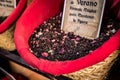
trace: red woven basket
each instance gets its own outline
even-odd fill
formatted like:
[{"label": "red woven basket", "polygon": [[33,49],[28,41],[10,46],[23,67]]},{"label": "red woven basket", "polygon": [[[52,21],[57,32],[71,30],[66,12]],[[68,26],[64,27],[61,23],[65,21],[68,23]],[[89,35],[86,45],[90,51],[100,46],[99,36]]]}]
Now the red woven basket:
[{"label": "red woven basket", "polygon": [[[95,50],[91,53],[88,54],[88,55],[78,59],[70,61],[52,61],[41,59],[36,58],[29,50],[29,48],[28,41],[30,36],[33,32],[36,27],[39,27],[37,26],[43,23],[43,21],[44,21],[50,17],[53,16],[59,12],[60,12],[63,5],[64,0],[33,0],[33,2],[31,4],[25,11],[17,23],[17,25],[15,31],[14,38],[16,46],[17,49],[22,58],[29,64],[34,67],[44,72],[49,73],[55,75],[65,74],[70,73],[76,71],[77,71],[84,68],[92,65],[102,61],[107,57],[113,52],[119,48],[120,44],[120,28],[115,35],[114,35],[107,41],[101,46]],[[120,0],[115,0],[118,1]]]},{"label": "red woven basket", "polygon": [[27,0],[19,0],[19,2],[13,12],[0,24],[0,33],[4,32],[4,31],[10,27],[10,26],[20,15],[25,6]]}]

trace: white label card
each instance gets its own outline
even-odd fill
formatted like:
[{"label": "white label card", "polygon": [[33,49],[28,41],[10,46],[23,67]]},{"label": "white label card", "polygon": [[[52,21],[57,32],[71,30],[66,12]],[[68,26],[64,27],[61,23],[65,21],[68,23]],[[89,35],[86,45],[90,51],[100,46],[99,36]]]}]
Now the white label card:
[{"label": "white label card", "polygon": [[9,16],[13,11],[16,6],[16,0],[0,0],[0,16]]},{"label": "white label card", "polygon": [[74,32],[75,35],[79,35],[83,37],[89,38],[90,39],[94,39],[98,37],[99,37],[99,35],[102,19],[105,3],[105,0],[65,0],[64,7],[63,16],[61,28],[63,30],[66,32]]}]

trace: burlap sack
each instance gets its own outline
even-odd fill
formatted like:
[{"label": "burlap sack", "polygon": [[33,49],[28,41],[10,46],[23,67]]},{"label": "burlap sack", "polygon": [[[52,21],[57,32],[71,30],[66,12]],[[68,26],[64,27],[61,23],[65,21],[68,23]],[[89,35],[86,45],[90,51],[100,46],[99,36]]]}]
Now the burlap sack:
[{"label": "burlap sack", "polygon": [[107,76],[109,71],[114,63],[117,59],[118,56],[120,52],[119,50],[114,51],[109,57],[108,57],[103,61],[96,64],[92,66],[86,68],[79,71],[74,72],[69,74],[64,74],[64,76],[68,77],[74,80],[105,80]]},{"label": "burlap sack", "polygon": [[15,49],[14,38],[13,40],[14,36],[13,35],[15,27],[15,24],[14,24],[4,32],[0,34],[0,47],[6,50],[11,51],[15,50],[16,48]]},{"label": "burlap sack", "polygon": [[1,23],[0,24],[0,47],[9,51],[11,51],[15,50],[15,46],[13,38],[14,38],[13,33],[14,33],[15,23],[16,23],[18,18],[19,18],[23,11],[26,7],[26,4],[27,0],[19,0],[19,1],[16,7],[10,15]]}]

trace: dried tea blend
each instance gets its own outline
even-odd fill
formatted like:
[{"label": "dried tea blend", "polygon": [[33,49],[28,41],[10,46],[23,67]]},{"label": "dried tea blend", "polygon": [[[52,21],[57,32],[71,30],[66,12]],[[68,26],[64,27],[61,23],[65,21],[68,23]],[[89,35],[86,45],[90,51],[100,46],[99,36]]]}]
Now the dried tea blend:
[{"label": "dried tea blend", "polygon": [[104,23],[102,24],[99,38],[93,39],[89,39],[82,37],[78,35],[74,35],[74,32],[69,32],[67,33],[61,30],[61,25],[62,13],[61,13],[57,15],[48,19],[49,20],[44,21],[44,23],[40,25],[39,26],[33,33],[30,37],[29,40],[28,44],[29,44],[31,52],[38,58],[41,58],[53,61],[57,61],[74,60],[84,56],[101,46],[106,40],[110,39],[111,36],[116,33],[116,32],[120,27],[120,23],[117,21],[108,18],[102,22]]}]

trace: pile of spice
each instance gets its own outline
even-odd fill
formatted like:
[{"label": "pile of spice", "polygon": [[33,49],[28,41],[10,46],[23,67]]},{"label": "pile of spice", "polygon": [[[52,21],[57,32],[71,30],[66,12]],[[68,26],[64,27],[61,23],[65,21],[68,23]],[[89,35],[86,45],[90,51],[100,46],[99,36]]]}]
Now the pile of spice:
[{"label": "pile of spice", "polygon": [[104,26],[103,24],[102,27],[99,38],[95,39],[87,39],[83,37],[77,36],[79,35],[74,35],[74,32],[71,32],[67,33],[61,30],[61,25],[62,13],[61,13],[57,15],[48,19],[49,20],[44,21],[44,23],[40,25],[39,26],[30,37],[28,43],[30,47],[30,51],[38,58],[41,58],[53,61],[61,61],[70,60],[74,60],[78,58],[82,57],[86,55],[94,50],[99,47],[114,34],[116,33],[116,32],[120,27],[120,23],[111,19],[108,20],[108,19],[103,22]]}]

